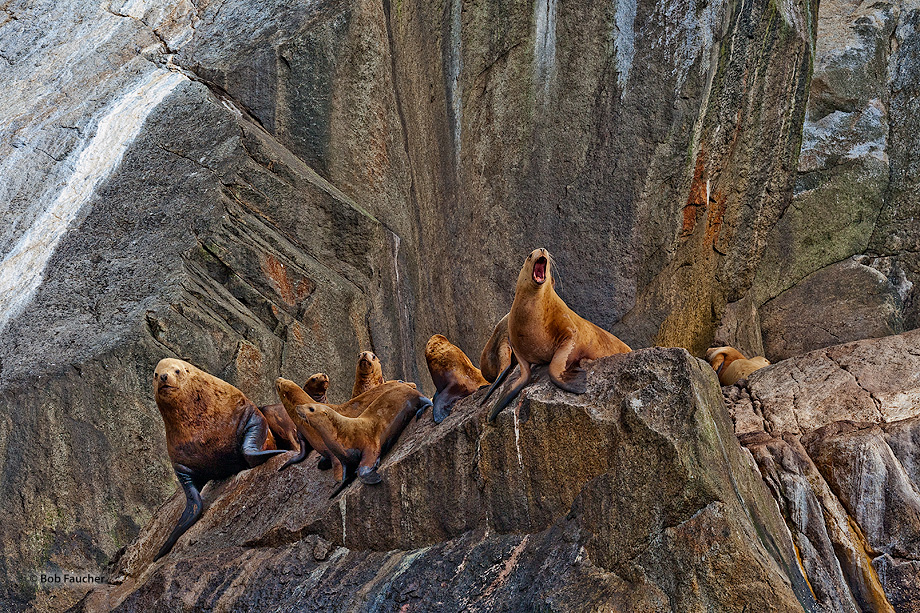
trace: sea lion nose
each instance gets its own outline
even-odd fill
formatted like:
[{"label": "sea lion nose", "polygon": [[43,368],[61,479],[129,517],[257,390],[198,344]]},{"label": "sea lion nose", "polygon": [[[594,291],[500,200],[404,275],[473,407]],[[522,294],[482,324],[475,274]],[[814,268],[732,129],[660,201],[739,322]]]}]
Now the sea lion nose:
[{"label": "sea lion nose", "polygon": [[166,382],[167,376],[167,375],[168,374],[164,373],[160,375],[160,381],[162,382]]}]

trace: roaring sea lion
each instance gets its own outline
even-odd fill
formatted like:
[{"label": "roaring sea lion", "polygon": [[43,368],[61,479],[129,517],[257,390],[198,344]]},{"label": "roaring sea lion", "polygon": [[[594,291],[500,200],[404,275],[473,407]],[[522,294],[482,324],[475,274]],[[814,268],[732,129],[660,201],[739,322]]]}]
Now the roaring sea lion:
[{"label": "roaring sea lion", "polygon": [[[531,364],[549,364],[549,375],[554,384],[566,391],[579,394],[586,392],[586,373],[579,365],[584,358],[591,360],[611,355],[630,352],[630,348],[613,334],[582,318],[569,308],[555,292],[550,254],[546,249],[535,249],[526,259],[518,276],[514,300],[508,318],[509,339],[513,353],[521,369],[521,375],[508,392],[494,404],[489,416],[489,423],[512,401],[531,378]],[[487,400],[491,394],[505,379],[514,365],[510,363],[493,384],[483,401]]]},{"label": "roaring sea lion", "polygon": [[443,335],[437,334],[429,339],[424,350],[429,371],[436,388],[436,392],[433,398],[433,418],[436,423],[440,423],[449,415],[453,405],[456,401],[470,395],[482,386],[489,383],[461,350],[450,342]]},{"label": "roaring sea lion", "polygon": [[156,556],[155,561],[169,552],[177,540],[200,516],[202,509],[200,490],[207,481],[226,478],[242,470],[257,466],[284,450],[278,450],[263,414],[239,389],[182,360],[167,358],[159,362],[154,371],[154,396],[165,426],[168,454],[187,499],[186,507],[175,528]]},{"label": "roaring sea lion", "polygon": [[727,346],[711,348],[706,352],[706,359],[717,373],[721,386],[732,385],[736,382],[748,376],[752,373],[771,364],[766,358],[760,356],[748,359],[743,356],[740,352],[732,347]]},{"label": "roaring sea lion", "polygon": [[512,351],[508,333],[508,323],[509,313],[504,316],[495,327],[491,336],[482,351],[480,358],[481,375],[490,383],[494,382],[501,372],[505,370],[515,359]]},{"label": "roaring sea lion", "polygon": [[356,476],[365,484],[379,483],[382,479],[376,471],[381,458],[394,444],[414,416],[417,420],[433,402],[418,392],[415,387],[392,380],[380,387],[386,387],[385,391],[364,410],[358,418],[345,417],[328,405],[316,403],[295,406],[295,411],[302,419],[319,433],[326,446],[344,467],[341,481],[329,497],[334,497]]},{"label": "roaring sea lion", "polygon": [[[295,410],[295,406],[315,403],[316,401],[294,382],[283,378],[277,378],[276,383],[276,390],[289,417],[297,428],[300,452],[288,460],[278,471],[284,470],[290,466],[304,460],[312,448],[321,456],[319,468],[323,470],[333,468],[337,480],[341,478],[342,468],[337,458],[328,450],[318,432],[301,418]],[[375,400],[397,382],[389,382],[375,387],[345,403],[337,405],[328,405],[332,410],[349,417],[357,417]]]},{"label": "roaring sea lion", "polygon": [[380,362],[378,358],[373,352],[366,351],[359,354],[355,375],[355,381],[352,392],[352,399],[376,386],[384,383],[384,379]]}]

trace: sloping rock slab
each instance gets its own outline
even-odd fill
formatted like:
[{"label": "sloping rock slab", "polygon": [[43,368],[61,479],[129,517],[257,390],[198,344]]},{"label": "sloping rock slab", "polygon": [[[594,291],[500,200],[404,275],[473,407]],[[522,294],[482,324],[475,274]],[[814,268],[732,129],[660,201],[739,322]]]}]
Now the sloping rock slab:
[{"label": "sloping rock slab", "polygon": [[790,536],[752,461],[738,446],[712,370],[683,350],[657,348],[599,360],[589,367],[588,393],[578,396],[561,391],[542,377],[490,426],[484,422],[489,407],[479,407],[484,390],[463,401],[439,427],[427,416],[412,425],[381,466],[382,483],[376,486],[353,484],[331,502],[332,477],[315,469],[315,458],[278,474],[283,457],[204,489],[205,513],[164,560],[150,562],[180,513],[183,501],[178,493],[158,511],[148,527],[114,564],[111,584],[90,592],[74,610],[249,610],[271,606],[280,610],[580,610],[665,611],[820,610],[798,566]]}]

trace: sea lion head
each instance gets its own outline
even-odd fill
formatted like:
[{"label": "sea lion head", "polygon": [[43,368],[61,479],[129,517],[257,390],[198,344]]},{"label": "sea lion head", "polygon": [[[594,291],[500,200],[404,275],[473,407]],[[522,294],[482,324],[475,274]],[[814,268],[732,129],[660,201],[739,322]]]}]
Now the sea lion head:
[{"label": "sea lion head", "polygon": [[369,374],[379,370],[381,370],[379,359],[373,352],[366,351],[359,354],[359,357],[357,367],[358,372],[362,374]]},{"label": "sea lion head", "polygon": [[746,358],[737,350],[729,346],[723,346],[721,347],[713,347],[708,350],[706,354],[706,360],[718,374],[733,361]]},{"label": "sea lion head", "polygon": [[552,278],[550,253],[544,248],[539,248],[532,251],[526,259],[519,274],[517,285],[518,290],[527,289],[538,291],[548,283],[550,287],[554,285]]},{"label": "sea lion head", "polygon": [[325,373],[319,372],[321,373],[316,373],[308,378],[303,386],[304,390],[309,390],[316,393],[316,397],[321,397],[327,392],[330,380],[328,375]]},{"label": "sea lion head", "polygon": [[293,381],[280,377],[276,379],[276,390],[278,395],[285,407],[311,403],[315,400]]},{"label": "sea lion head", "polygon": [[333,420],[329,414],[333,409],[325,405],[317,403],[307,403],[296,407],[298,414],[305,420],[312,425],[320,425],[327,426],[331,425]]},{"label": "sea lion head", "polygon": [[165,358],[158,363],[153,374],[154,391],[155,397],[159,400],[164,400],[175,396],[180,393],[194,375],[197,368],[185,361],[173,358]]}]

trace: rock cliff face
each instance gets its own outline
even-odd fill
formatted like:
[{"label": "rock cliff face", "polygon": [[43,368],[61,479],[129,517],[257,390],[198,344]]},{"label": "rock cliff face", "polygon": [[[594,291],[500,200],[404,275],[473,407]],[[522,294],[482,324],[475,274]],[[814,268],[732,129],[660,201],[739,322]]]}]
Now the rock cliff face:
[{"label": "rock cliff face", "polygon": [[[522,255],[541,245],[555,254],[561,276],[557,289],[570,306],[636,347],[679,346],[699,355],[714,337],[774,358],[917,326],[912,285],[917,277],[914,167],[917,8],[912,4],[754,1],[473,2],[458,0],[317,0],[253,4],[236,0],[13,0],[0,6],[0,145],[0,446],[0,607],[61,608],[77,602],[80,591],[38,590],[38,572],[102,571],[122,547],[135,543],[119,560],[128,579],[105,597],[141,603],[175,574],[172,565],[148,567],[144,545],[179,502],[154,513],[176,488],[148,378],[160,357],[180,356],[235,384],[259,404],[276,401],[271,383],[278,374],[298,381],[319,369],[331,374],[330,400],[345,400],[358,351],[372,349],[382,358],[385,376],[415,380],[430,392],[421,348],[432,333],[443,333],[474,358],[509,305]],[[717,474],[685,470],[672,486],[682,501],[665,510],[654,491],[616,481],[626,459],[615,454],[585,469],[605,485],[571,480],[553,501],[540,498],[563,461],[533,460],[534,471],[490,488],[509,449],[465,463],[435,453],[437,437],[493,437],[470,408],[444,432],[422,425],[406,444],[416,459],[394,457],[393,471],[429,456],[443,483],[467,483],[440,526],[425,525],[423,510],[384,518],[386,542],[339,541],[334,528],[353,515],[313,500],[288,528],[200,526],[253,532],[220,541],[198,563],[208,582],[221,583],[235,560],[258,565],[270,546],[283,552],[278,572],[307,565],[317,586],[333,567],[352,587],[347,603],[390,599],[390,584],[372,580],[383,563],[395,594],[411,594],[417,557],[439,561],[429,579],[451,584],[435,597],[454,604],[490,568],[477,607],[518,594],[551,608],[580,596],[649,608],[676,606],[687,593],[720,608],[719,575],[758,577],[791,606],[805,603],[781,526],[725,440],[728,468]],[[591,392],[618,417],[599,423],[568,399],[557,407],[582,439],[591,432],[614,449],[632,422],[611,405],[629,385],[611,370],[611,389]],[[689,381],[703,390],[693,362],[666,352],[641,358],[663,387]],[[871,557],[884,592],[906,576],[910,556],[892,549],[890,566]],[[271,482],[311,501],[320,479],[307,469]],[[256,470],[212,488],[213,512],[228,493],[260,487]],[[723,533],[734,556],[720,567],[694,549],[700,539],[717,550]],[[636,538],[622,551],[610,514],[636,519]],[[279,595],[250,596],[201,584],[195,593],[227,603]],[[635,449],[652,464],[698,452],[658,441],[663,458]],[[710,441],[711,434],[705,421],[682,424],[693,441]],[[719,400],[683,400],[699,410],[719,413]],[[350,490],[344,499],[352,510],[371,494]],[[528,434],[538,450],[551,425]],[[795,430],[809,455],[812,430]],[[757,585],[730,585],[759,599]],[[533,566],[540,555],[567,565]],[[834,419],[863,419],[842,409]],[[351,539],[374,534],[345,528]]]}]

